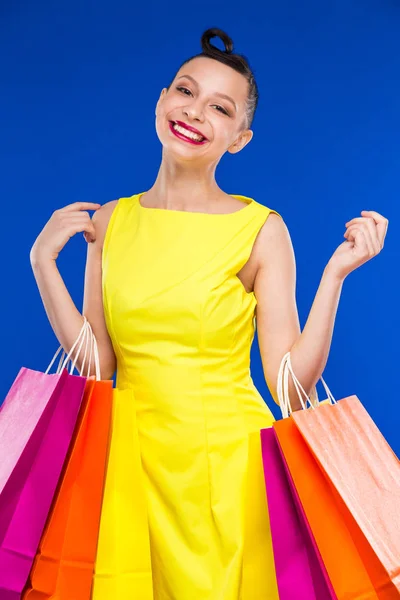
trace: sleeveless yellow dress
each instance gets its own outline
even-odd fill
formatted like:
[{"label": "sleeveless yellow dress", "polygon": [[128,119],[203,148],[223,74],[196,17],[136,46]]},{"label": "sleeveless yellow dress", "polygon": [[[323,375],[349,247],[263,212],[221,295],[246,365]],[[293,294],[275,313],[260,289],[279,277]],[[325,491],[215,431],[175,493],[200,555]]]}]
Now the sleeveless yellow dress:
[{"label": "sleeveless yellow dress", "polygon": [[255,294],[246,292],[237,274],[249,258],[257,234],[271,212],[279,213],[246,196],[232,195],[246,203],[243,208],[228,214],[211,214],[142,207],[140,200],[142,193],[118,199],[108,225],[103,245],[103,299],[106,323],[117,358],[116,387],[121,390],[131,389],[135,415],[135,430],[139,441],[142,476],[140,481],[146,500],[151,557],[152,591],[145,597],[125,593],[122,599],[156,600],[278,600],[260,447],[260,429],[272,426],[274,417],[252,381],[250,369],[250,352],[255,330]]}]

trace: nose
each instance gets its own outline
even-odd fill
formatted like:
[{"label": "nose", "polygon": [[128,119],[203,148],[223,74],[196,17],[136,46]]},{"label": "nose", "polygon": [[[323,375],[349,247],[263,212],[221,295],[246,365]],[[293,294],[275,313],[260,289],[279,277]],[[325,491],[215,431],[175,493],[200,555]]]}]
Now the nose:
[{"label": "nose", "polygon": [[188,119],[192,120],[196,120],[202,122],[204,121],[204,114],[202,106],[200,102],[198,101],[193,101],[185,107],[184,106],[183,112],[187,115]]}]

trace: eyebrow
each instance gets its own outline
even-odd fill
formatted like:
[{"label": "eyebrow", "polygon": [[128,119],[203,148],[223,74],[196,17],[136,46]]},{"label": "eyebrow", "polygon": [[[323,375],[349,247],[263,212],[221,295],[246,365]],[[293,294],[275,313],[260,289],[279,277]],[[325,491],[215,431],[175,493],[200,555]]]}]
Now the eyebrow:
[{"label": "eyebrow", "polygon": [[[234,106],[236,113],[238,109],[236,104],[233,99],[229,96],[225,94],[219,92],[215,92],[214,96],[215,95],[225,99],[232,103],[232,104]],[[198,88],[199,86],[198,82],[192,77],[193,76],[188,75],[182,75],[177,79],[180,79],[184,77],[190,79]]]}]

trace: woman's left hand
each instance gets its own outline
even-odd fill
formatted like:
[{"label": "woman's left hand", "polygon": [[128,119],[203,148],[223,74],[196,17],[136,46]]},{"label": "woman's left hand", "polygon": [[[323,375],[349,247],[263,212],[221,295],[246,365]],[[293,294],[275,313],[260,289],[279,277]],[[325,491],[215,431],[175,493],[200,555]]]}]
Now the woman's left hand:
[{"label": "woman's left hand", "polygon": [[336,276],[344,280],[347,275],[354,270],[378,254],[383,248],[389,221],[376,211],[367,211],[363,210],[360,217],[353,218],[345,224],[347,229],[344,235],[346,239],[336,250],[329,261],[329,267],[333,269]]}]

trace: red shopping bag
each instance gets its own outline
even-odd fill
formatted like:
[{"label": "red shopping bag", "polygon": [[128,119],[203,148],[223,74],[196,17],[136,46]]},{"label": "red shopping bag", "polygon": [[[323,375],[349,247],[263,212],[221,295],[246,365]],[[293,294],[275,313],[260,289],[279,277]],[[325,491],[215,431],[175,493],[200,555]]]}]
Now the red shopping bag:
[{"label": "red shopping bag", "polygon": [[3,459],[0,465],[0,597],[8,600],[19,599],[30,571],[72,437],[83,396],[86,378],[69,374],[66,370],[56,374],[42,373],[23,367],[19,372],[1,408],[0,415],[0,440]]}]

